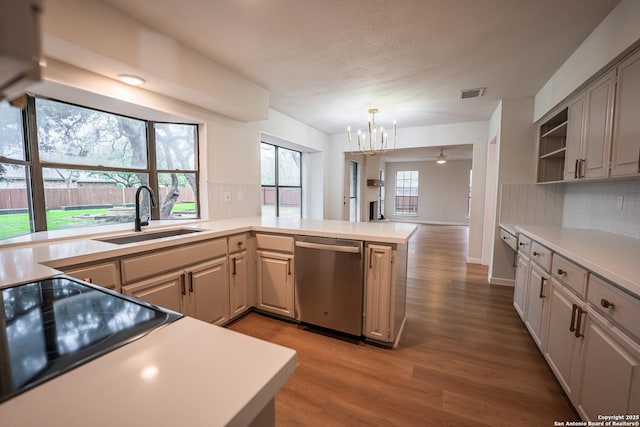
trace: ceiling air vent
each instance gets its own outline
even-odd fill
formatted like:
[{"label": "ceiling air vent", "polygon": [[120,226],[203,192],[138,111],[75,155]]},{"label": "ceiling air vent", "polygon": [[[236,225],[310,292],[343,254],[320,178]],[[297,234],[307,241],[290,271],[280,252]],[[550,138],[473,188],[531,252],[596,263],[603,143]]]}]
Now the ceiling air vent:
[{"label": "ceiling air vent", "polygon": [[476,89],[472,89],[462,90],[460,92],[460,99],[464,100],[465,99],[475,98],[483,96],[486,89],[487,88],[474,88]]}]

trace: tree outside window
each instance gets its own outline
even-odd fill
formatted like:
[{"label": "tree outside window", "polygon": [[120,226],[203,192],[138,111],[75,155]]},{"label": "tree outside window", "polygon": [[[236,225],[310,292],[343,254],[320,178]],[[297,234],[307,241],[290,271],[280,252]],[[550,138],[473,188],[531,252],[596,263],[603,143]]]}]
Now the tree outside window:
[{"label": "tree outside window", "polygon": [[[0,182],[23,188],[27,199],[33,200],[33,208],[26,216],[30,225],[26,232],[134,221],[134,194],[141,183],[153,187],[160,205],[152,210],[147,193],[143,193],[142,216],[157,219],[198,218],[197,197],[198,168],[197,161],[197,126],[189,124],[156,123],[43,98],[29,98],[25,115],[36,118],[24,123],[19,120],[20,110],[15,111],[3,103],[0,110]],[[0,213],[9,209],[24,209],[29,207],[17,202],[7,207],[0,205]],[[1,239],[20,232],[0,232]],[[0,226],[11,217],[0,216]],[[21,135],[32,135],[30,142],[22,139]]]}]

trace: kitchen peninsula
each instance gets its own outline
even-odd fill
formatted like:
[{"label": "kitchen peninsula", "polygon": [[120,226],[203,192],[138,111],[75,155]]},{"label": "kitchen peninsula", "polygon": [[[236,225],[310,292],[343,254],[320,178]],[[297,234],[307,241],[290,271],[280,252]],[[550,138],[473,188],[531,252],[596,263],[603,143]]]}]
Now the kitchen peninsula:
[{"label": "kitchen peninsula", "polygon": [[[190,425],[249,425],[253,420],[273,422],[273,397],[295,371],[296,359],[294,351],[198,321],[201,304],[185,305],[181,301],[178,307],[188,316],[0,404],[0,418],[19,425],[173,425],[186,422]],[[376,287],[385,284],[390,286],[386,293],[376,294],[388,298],[385,318],[373,328],[373,340],[397,340],[404,320],[406,277],[406,246],[416,227],[408,224],[380,223],[351,223],[338,221],[270,219],[256,217],[232,220],[171,223],[172,228],[180,227],[199,231],[188,234],[123,244],[109,243],[98,239],[132,235],[128,226],[111,226],[107,229],[67,230],[67,237],[52,233],[41,233],[8,240],[0,248],[0,287],[5,287],[41,279],[65,272],[71,275],[70,267],[81,272],[105,271],[104,265],[116,271],[117,289],[124,292],[150,282],[146,264],[139,268],[137,262],[144,257],[167,260],[167,264],[188,258],[187,264],[202,260],[213,278],[222,267],[225,277],[232,277],[243,268],[240,255],[255,258],[255,234],[282,236],[307,235],[355,239],[389,248],[389,266],[401,264],[388,282],[375,280]],[[197,280],[200,270],[180,266],[175,295],[180,295],[180,284],[187,297],[192,284],[198,299],[200,290]],[[248,287],[244,303],[245,310],[256,305],[257,292]],[[154,222],[142,234],[168,228],[168,222]],[[174,283],[172,273],[161,273],[163,289],[175,289],[164,285]],[[214,318],[214,323],[223,324],[236,317],[227,306],[225,319]],[[248,261],[247,283],[256,284],[256,274]],[[234,277],[221,295],[233,299]],[[175,267],[157,261],[150,264],[160,271]],[[117,396],[117,403],[106,403],[99,396]],[[140,274],[140,280],[127,281],[127,275]],[[389,338],[374,333],[391,330]],[[196,248],[198,252],[181,253],[188,248]],[[224,259],[224,264],[216,264],[217,259]],[[220,253],[204,253],[204,249]]]}]

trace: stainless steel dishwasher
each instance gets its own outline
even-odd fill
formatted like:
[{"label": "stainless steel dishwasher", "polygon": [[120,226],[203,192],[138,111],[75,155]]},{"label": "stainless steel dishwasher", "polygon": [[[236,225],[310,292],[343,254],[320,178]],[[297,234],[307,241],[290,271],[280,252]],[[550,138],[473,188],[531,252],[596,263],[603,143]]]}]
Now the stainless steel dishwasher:
[{"label": "stainless steel dishwasher", "polygon": [[362,332],[363,278],[363,241],[304,236],[297,236],[295,243],[295,283],[296,319],[302,322],[360,336]]}]

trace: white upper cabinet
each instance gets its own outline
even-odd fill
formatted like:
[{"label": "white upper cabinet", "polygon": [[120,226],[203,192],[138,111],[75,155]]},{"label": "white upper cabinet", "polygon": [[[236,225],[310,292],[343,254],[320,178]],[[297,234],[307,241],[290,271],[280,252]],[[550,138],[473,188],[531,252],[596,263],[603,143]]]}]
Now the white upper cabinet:
[{"label": "white upper cabinet", "polygon": [[598,80],[570,102],[568,108],[568,117],[564,171],[564,180],[571,180],[587,178],[600,178],[607,177],[609,172],[609,162],[611,143],[615,79],[615,69]]},{"label": "white upper cabinet", "polygon": [[615,110],[615,121],[614,125],[611,158],[611,176],[636,176],[640,174],[640,57],[640,50],[619,65]]}]

